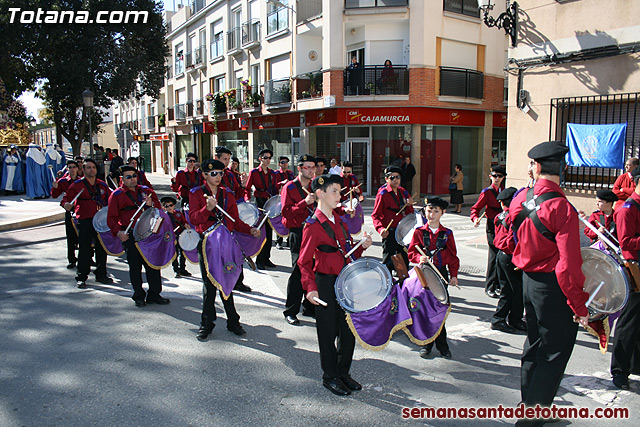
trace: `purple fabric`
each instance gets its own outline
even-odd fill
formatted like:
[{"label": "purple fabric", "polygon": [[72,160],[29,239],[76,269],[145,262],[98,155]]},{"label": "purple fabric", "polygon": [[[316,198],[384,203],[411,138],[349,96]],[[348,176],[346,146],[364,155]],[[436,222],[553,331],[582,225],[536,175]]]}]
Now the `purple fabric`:
[{"label": "purple fabric", "polygon": [[208,276],[211,281],[220,291],[225,300],[229,297],[240,275],[243,261],[243,254],[234,238],[224,225],[218,225],[214,230],[205,235],[203,244],[205,257],[204,261]]},{"label": "purple fabric", "polygon": [[263,246],[266,241],[266,235],[265,226],[263,226],[260,231],[261,231],[260,237],[253,237],[252,235],[234,231],[233,235],[243,251],[246,256],[250,257],[254,257],[259,253]]},{"label": "purple fabric", "polygon": [[403,300],[406,301],[413,322],[404,329],[411,341],[419,345],[423,345],[427,344],[435,339],[439,333],[447,317],[450,310],[450,305],[443,304],[429,291],[423,288],[418,278],[414,269],[410,269],[409,276],[404,282],[402,288]]},{"label": "purple fabric", "polygon": [[348,213],[340,217],[345,223],[350,234],[355,235],[360,233],[364,222],[364,215],[362,205],[358,204],[355,209],[355,215],[352,219]]},{"label": "purple fabric", "polygon": [[289,229],[285,227],[282,223],[282,217],[283,216],[279,215],[277,217],[268,219],[268,220],[272,227],[279,236],[283,237],[287,237],[289,234]]},{"label": "purple fabric", "polygon": [[104,232],[102,233],[98,233],[98,237],[103,247],[108,255],[115,256],[121,256],[124,252],[124,248],[122,243],[118,237],[114,237],[110,232]]},{"label": "purple fabric", "polygon": [[172,263],[176,256],[175,236],[172,223],[167,213],[160,209],[159,214],[163,220],[157,233],[153,233],[145,239],[135,243],[146,262],[152,267],[159,270],[167,266]]},{"label": "purple fabric", "polygon": [[191,251],[183,251],[187,260],[194,264],[198,264],[199,260],[198,256],[198,252],[197,248]]},{"label": "purple fabric", "polygon": [[389,342],[392,336],[396,331],[405,328],[411,321],[411,317],[406,301],[403,300],[404,296],[397,285],[394,284],[389,295],[379,306],[367,311],[347,314],[349,323],[352,331],[358,341],[364,348],[372,350],[382,350]]}]

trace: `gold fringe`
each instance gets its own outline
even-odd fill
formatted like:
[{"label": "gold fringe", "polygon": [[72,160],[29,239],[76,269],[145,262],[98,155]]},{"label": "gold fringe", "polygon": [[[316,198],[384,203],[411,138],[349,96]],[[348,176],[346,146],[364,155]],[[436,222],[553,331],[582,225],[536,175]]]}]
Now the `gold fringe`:
[{"label": "gold fringe", "polygon": [[347,322],[351,331],[360,345],[367,350],[376,351],[380,351],[384,349],[389,343],[394,333],[413,323],[411,318],[401,322],[394,327],[389,333],[389,337],[385,343],[381,345],[377,346],[373,346],[363,341],[357,332],[353,323],[350,313],[345,313]]},{"label": "gold fringe", "polygon": [[268,218],[267,221],[273,230],[279,237],[286,238],[290,235],[289,234],[283,235],[277,232],[277,231],[271,222],[271,218]]},{"label": "gold fringe", "polygon": [[162,270],[162,269],[171,265],[176,258],[177,254],[176,253],[174,249],[174,254],[172,258],[165,264],[161,266],[156,266],[150,263],[146,256],[143,253],[139,246],[138,242],[135,242],[135,245],[145,262],[152,268],[158,270]]},{"label": "gold fringe", "polygon": [[100,234],[101,233],[96,232],[96,234],[101,245],[107,254],[111,256],[120,256],[125,253],[124,248],[122,252],[116,254],[109,251],[104,243]]},{"label": "gold fringe", "polygon": [[440,327],[436,333],[430,339],[424,340],[420,340],[414,337],[408,329],[404,328],[403,330],[410,340],[414,343],[421,346],[428,344],[432,342],[437,338],[441,331],[451,310],[451,305],[449,305],[444,319]]},{"label": "gold fringe", "polygon": [[248,257],[252,258],[258,255],[259,254],[266,243],[266,235],[265,233],[265,238],[262,243],[260,247],[255,254],[246,254]]},{"label": "gold fringe", "polygon": [[219,224],[209,233],[204,235],[202,243],[202,256],[205,267],[205,269],[207,276],[214,286],[218,289],[224,300],[227,300],[231,294],[228,295],[224,293],[222,285],[218,281],[214,279],[209,270],[209,265],[208,260],[206,256],[206,243],[209,235],[221,225]]},{"label": "gold fringe", "polygon": [[610,328],[609,324],[608,317],[600,321],[603,322],[603,327],[606,334],[607,340],[607,341],[604,347],[600,344],[600,338],[598,334],[592,327],[587,324],[588,325],[584,328],[598,340],[599,348],[602,354],[606,354],[609,341],[610,332]]}]

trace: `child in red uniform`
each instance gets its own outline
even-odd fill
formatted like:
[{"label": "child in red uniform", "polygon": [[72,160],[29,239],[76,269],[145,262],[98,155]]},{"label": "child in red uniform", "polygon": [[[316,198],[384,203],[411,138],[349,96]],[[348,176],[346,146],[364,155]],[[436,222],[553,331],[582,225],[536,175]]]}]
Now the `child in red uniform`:
[{"label": "child in red uniform", "polygon": [[[362,386],[349,375],[355,343],[355,339],[347,324],[344,310],[337,303],[334,288],[335,281],[342,268],[352,260],[344,257],[350,249],[351,239],[342,220],[334,211],[340,201],[340,192],[342,181],[341,176],[328,174],[319,176],[312,181],[312,188],[318,200],[318,207],[312,217],[304,227],[300,255],[298,261],[302,278],[302,285],[307,293],[307,299],[315,305],[316,324],[323,375],[323,386],[335,394],[343,396],[351,394],[351,390],[360,390]],[[371,237],[364,233],[365,242],[355,252],[353,258],[359,257],[372,243]],[[320,305],[314,297],[326,302],[326,306]],[[336,337],[339,342],[336,349]]]},{"label": "child in red uniform", "polygon": [[[448,202],[436,196],[426,199],[426,210],[427,224],[415,230],[411,240],[408,252],[408,256],[411,262],[423,264],[428,260],[417,250],[418,245],[426,255],[430,257],[432,262],[446,280],[453,286],[458,286],[457,278],[460,262],[458,258],[452,231],[439,223],[448,206]],[[424,346],[420,351],[420,357],[427,358],[430,354],[434,344],[444,358],[448,359],[452,357],[446,338],[446,330],[444,324],[442,330],[435,340]],[[424,243],[428,237],[429,243]]]},{"label": "child in red uniform", "polygon": [[[619,199],[613,191],[604,189],[599,189],[596,194],[596,205],[598,209],[591,214],[588,219],[588,222],[595,226],[602,233],[611,239],[611,235],[617,238],[616,233],[616,226],[613,218],[614,204]],[[598,241],[598,236],[589,227],[585,227],[584,230],[585,235],[590,238],[592,244]]]},{"label": "child in red uniform", "polygon": [[[162,205],[165,211],[171,220],[175,235],[178,236],[187,228],[191,228],[186,219],[185,215],[180,211],[175,210],[175,206],[178,202],[174,197],[167,196],[160,199]],[[177,258],[173,261],[172,266],[176,277],[188,277],[192,276],[191,273],[186,270],[186,257],[183,251],[179,245],[177,245],[176,250],[177,254]]]}]

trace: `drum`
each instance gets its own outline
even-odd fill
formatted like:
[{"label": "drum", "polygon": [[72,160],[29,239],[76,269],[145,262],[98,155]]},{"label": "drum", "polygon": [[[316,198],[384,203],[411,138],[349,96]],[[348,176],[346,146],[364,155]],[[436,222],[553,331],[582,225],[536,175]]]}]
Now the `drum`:
[{"label": "drum", "polygon": [[239,215],[240,220],[252,227],[256,226],[259,220],[260,214],[258,209],[256,205],[249,202],[237,203]]},{"label": "drum", "polygon": [[345,200],[345,201],[341,203],[342,207],[345,209],[351,208],[356,209],[356,208],[359,204],[359,202],[358,198],[355,198],[355,197],[350,200]]},{"label": "drum", "polygon": [[399,245],[406,247],[408,247],[410,243],[415,229],[422,226],[428,222],[421,212],[415,212],[408,215],[401,220],[396,228],[395,237]]},{"label": "drum", "polygon": [[335,282],[335,293],[337,301],[343,309],[349,312],[360,312],[369,310],[376,307],[385,300],[389,294],[393,284],[392,277],[386,266],[382,263],[372,258],[364,257],[349,264],[343,268]]},{"label": "drum", "polygon": [[107,224],[108,207],[103,207],[95,214],[92,221],[94,229],[99,233],[111,232]]},{"label": "drum", "polygon": [[243,257],[242,251],[227,228],[222,223],[217,223],[206,231],[203,238],[203,260],[206,273],[211,283],[219,289],[222,295],[225,300],[229,298],[242,271]]},{"label": "drum", "polygon": [[630,280],[626,269],[619,264],[613,257],[599,250],[587,247],[583,247],[581,251],[583,263],[582,266],[582,271],[585,276],[584,291],[588,293],[591,301],[588,307],[590,321],[600,320],[610,314],[616,313],[624,307],[629,296]]},{"label": "drum", "polygon": [[433,269],[430,264],[423,264],[414,267],[417,276],[423,288],[427,289],[433,294],[436,299],[444,304],[449,304],[449,296],[445,281],[443,279],[440,274]]},{"label": "drum", "polygon": [[133,232],[135,241],[142,241],[158,231],[163,220],[158,209],[153,207],[144,211],[140,216],[134,227],[134,231]]},{"label": "drum", "polygon": [[179,235],[178,240],[179,246],[185,251],[192,251],[196,249],[200,240],[199,234],[192,228],[186,229]]},{"label": "drum", "polygon": [[281,215],[282,210],[281,199],[280,195],[276,195],[268,199],[263,208],[267,216],[271,219]]}]

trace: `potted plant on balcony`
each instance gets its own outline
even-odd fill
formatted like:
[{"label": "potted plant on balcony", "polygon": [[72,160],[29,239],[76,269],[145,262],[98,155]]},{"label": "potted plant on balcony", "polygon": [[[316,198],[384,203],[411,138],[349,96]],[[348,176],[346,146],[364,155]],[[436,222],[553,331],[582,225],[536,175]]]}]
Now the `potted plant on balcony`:
[{"label": "potted plant on balcony", "polygon": [[206,101],[210,102],[213,101],[214,97],[214,94],[212,93],[208,93],[205,97]]},{"label": "potted plant on balcony", "polygon": [[166,121],[166,117],[164,113],[158,116],[158,126],[161,127],[165,127]]},{"label": "potted plant on balcony", "polygon": [[250,79],[241,79],[240,83],[243,89],[243,91],[248,97],[251,93],[251,88]]}]

